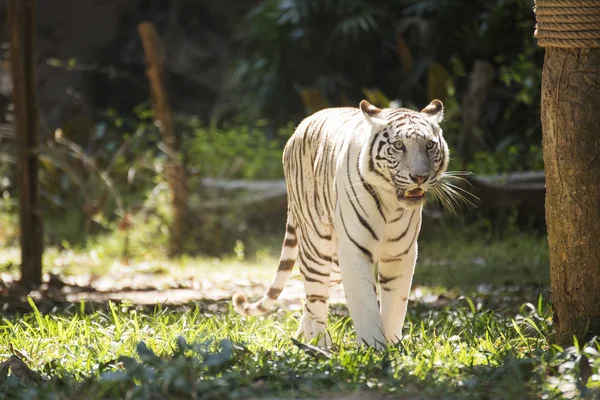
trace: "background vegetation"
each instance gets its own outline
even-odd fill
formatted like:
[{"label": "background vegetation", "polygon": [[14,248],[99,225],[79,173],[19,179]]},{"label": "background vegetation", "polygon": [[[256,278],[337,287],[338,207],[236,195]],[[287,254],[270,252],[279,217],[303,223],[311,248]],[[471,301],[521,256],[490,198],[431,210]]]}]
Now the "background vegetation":
[{"label": "background vegetation", "polygon": [[[443,99],[446,109],[445,134],[452,148],[452,169],[469,170],[481,175],[538,169],[542,168],[539,99],[542,54],[532,35],[534,23],[531,0],[500,0],[481,2],[458,1],[398,0],[394,1],[262,0],[230,26],[235,50],[227,67],[219,96],[214,99],[209,115],[201,119],[186,112],[178,113],[177,132],[183,144],[181,157],[190,172],[190,208],[194,215],[186,251],[217,254],[232,252],[237,240],[275,231],[282,223],[282,212],[272,212],[263,218],[263,209],[277,209],[271,204],[232,210],[209,211],[201,205],[238,194],[216,192],[203,187],[201,178],[270,179],[281,178],[281,149],[302,117],[326,106],[355,106],[363,97],[382,107],[393,104],[418,109],[434,98]],[[51,244],[84,245],[90,238],[135,226],[137,237],[142,226],[150,226],[148,243],[164,244],[164,229],[155,229],[169,221],[164,170],[165,155],[160,148],[160,136],[151,119],[150,103],[145,101],[130,109],[120,100],[118,108],[94,108],[90,127],[82,131],[77,118],[57,130],[43,129],[42,182],[47,241]],[[3,211],[10,215],[15,213],[15,187],[11,136],[7,133],[0,140],[4,162],[0,166]],[[125,63],[111,69],[96,67],[96,73],[110,86],[129,80]],[[52,60],[55,68],[88,68],[77,60]],[[3,223],[2,236],[7,244],[14,242],[14,228]],[[480,87],[484,97],[474,97],[472,91]],[[172,91],[180,82],[171,73]],[[244,216],[260,215],[261,224]],[[502,226],[515,219],[502,218]]]}]

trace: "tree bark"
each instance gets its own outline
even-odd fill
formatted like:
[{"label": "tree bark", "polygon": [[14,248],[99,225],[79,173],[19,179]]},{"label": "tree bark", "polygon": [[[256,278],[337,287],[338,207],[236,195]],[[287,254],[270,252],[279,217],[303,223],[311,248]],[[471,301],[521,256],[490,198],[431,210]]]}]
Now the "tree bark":
[{"label": "tree bark", "polygon": [[584,341],[595,335],[600,335],[600,115],[600,49],[577,49],[548,47],[546,51],[543,70],[542,87],[542,113],[543,145],[546,176],[546,217],[548,233],[552,298],[556,341],[562,344],[572,344],[573,335]]},{"label": "tree bark", "polygon": [[42,273],[43,238],[38,186],[38,114],[36,92],[35,69],[35,50],[34,46],[35,34],[34,0],[10,0],[8,6],[8,24],[10,28],[10,49],[11,71],[13,82],[13,97],[16,125],[17,165],[17,173],[19,200],[21,258],[21,284],[29,286],[41,283]]},{"label": "tree bark", "polygon": [[169,241],[169,256],[175,256],[181,253],[187,215],[188,190],[185,166],[179,161],[179,146],[175,132],[171,108],[170,108],[163,82],[164,76],[164,50],[153,24],[149,22],[143,22],[137,28],[142,41],[146,57],[147,69],[146,73],[151,87],[155,119],[160,131],[164,145],[162,149],[167,153],[168,160],[165,164],[165,170],[172,197],[172,210],[173,218]]}]

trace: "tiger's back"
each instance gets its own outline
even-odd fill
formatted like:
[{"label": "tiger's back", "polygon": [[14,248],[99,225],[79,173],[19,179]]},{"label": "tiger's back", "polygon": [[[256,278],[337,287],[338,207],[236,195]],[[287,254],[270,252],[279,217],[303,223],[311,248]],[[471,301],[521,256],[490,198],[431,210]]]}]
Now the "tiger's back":
[{"label": "tiger's back", "polygon": [[303,224],[312,225],[313,220],[318,220],[323,223],[333,224],[333,215],[337,197],[334,183],[340,157],[354,134],[354,125],[361,123],[359,110],[355,108],[331,108],[322,110],[303,120],[297,128],[285,147],[283,157],[284,174],[287,187],[289,211],[293,213],[295,220]]}]

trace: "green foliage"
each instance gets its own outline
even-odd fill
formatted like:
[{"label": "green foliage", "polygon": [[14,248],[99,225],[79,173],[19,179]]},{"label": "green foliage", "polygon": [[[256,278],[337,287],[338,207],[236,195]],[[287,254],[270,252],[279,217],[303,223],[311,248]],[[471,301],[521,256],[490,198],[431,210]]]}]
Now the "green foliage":
[{"label": "green foliage", "polygon": [[424,286],[442,287],[444,291],[451,290],[460,290],[468,293],[475,290],[481,284],[508,285],[525,285],[542,289],[548,287],[550,281],[549,274],[549,263],[547,242],[544,236],[520,232],[516,227],[503,238],[499,238],[488,219],[482,218],[468,226],[457,227],[456,222],[432,228],[426,227],[419,242],[419,260],[415,275],[414,282]]},{"label": "green foliage", "polygon": [[[540,144],[539,106],[542,54],[533,37],[534,23],[531,0],[498,0],[483,2],[445,0],[441,1],[406,0],[371,2],[363,0],[342,1],[282,0],[269,0],[260,3],[248,14],[238,30],[240,50],[233,73],[231,92],[240,113],[250,119],[265,117],[277,123],[299,119],[306,114],[324,106],[356,105],[367,91],[380,90],[384,98],[399,99],[402,106],[421,108],[434,97],[442,99],[446,106],[445,130],[451,145],[457,144],[461,137],[462,100],[467,92],[474,63],[479,60],[490,62],[495,73],[480,120],[482,131],[476,149],[492,158],[484,167],[486,172],[502,172],[508,168],[520,170],[530,168],[529,156],[537,153],[529,148]],[[479,167],[481,160],[474,160],[458,146],[453,146],[460,165],[471,162],[471,167]],[[516,161],[507,160],[516,151]]]},{"label": "green foliage", "polygon": [[475,153],[474,158],[471,162],[467,163],[467,170],[472,171],[477,171],[477,173],[482,175],[515,172],[533,170],[543,170],[543,161],[542,150],[540,146],[532,145],[525,149],[521,146],[517,145],[507,145],[497,149],[495,153],[484,152],[482,151]]},{"label": "green foliage", "polygon": [[[107,110],[104,116],[105,122],[97,124],[86,138],[68,138],[65,132],[59,131],[51,137],[47,136],[42,140],[40,182],[45,222],[45,235],[48,245],[80,246],[99,235],[116,230],[127,220],[135,228],[121,234],[128,242],[128,250],[154,246],[163,249],[167,242],[171,210],[169,189],[163,168],[168,157],[160,148],[161,137],[146,104],[140,104],[134,111],[136,117],[122,117],[114,110]],[[234,179],[277,179],[283,177],[281,162],[284,143],[294,130],[291,125],[279,129],[274,139],[267,138],[264,121],[249,125],[204,126],[197,118],[182,116],[176,120],[182,150],[179,156],[189,170],[190,208],[193,212],[207,201],[217,201],[214,195],[202,190],[201,177]],[[12,179],[13,165],[3,165],[1,171],[6,173],[0,181],[0,212],[12,221],[0,228],[0,242],[9,244],[17,240],[16,219],[16,186]],[[194,240],[210,232],[210,226],[236,222],[237,216],[224,216],[216,214],[208,219],[201,232],[192,231]],[[228,242],[219,246],[218,238],[229,236],[225,233],[213,237],[217,242],[206,241],[204,248],[232,249]],[[190,225],[199,222],[191,219]]]},{"label": "green foliage", "polygon": [[148,398],[223,398],[323,396],[360,391],[369,397],[392,393],[411,398],[468,399],[557,398],[593,398],[598,395],[599,342],[593,341],[564,349],[549,343],[552,328],[548,305],[541,297],[536,301],[523,304],[516,315],[509,316],[485,309],[477,300],[468,298],[450,305],[432,309],[414,304],[407,318],[406,333],[401,345],[379,353],[358,347],[354,342],[354,334],[347,317],[335,313],[331,316],[334,347],[328,357],[295,346],[289,339],[297,327],[297,314],[278,313],[274,316],[242,320],[228,308],[217,314],[198,308],[178,312],[159,308],[152,313],[112,303],[108,310],[84,314],[77,310],[48,314],[40,313],[32,302],[33,311],[20,316],[2,318],[0,324],[0,349],[4,355],[16,350],[29,366],[43,375],[44,381],[26,384],[13,375],[9,376],[0,392],[5,399],[46,398],[143,399]]},{"label": "green foliage", "polygon": [[[324,1],[302,0],[291,1],[268,0],[261,3],[247,15],[239,28],[237,36],[240,43],[239,54],[234,67],[231,91],[238,107],[238,111],[250,118],[263,116],[278,123],[296,119],[304,114],[300,94],[303,89],[311,88],[316,90],[331,104],[340,104],[344,97],[358,98],[363,87],[368,87],[376,76],[381,83],[393,75],[393,71],[375,67],[394,58],[394,36],[391,21],[385,14],[389,9],[381,3],[369,3],[361,0],[343,1]],[[355,62],[363,56],[364,60]]]},{"label": "green foliage", "polygon": [[[396,0],[375,2],[363,0],[263,0],[246,15],[236,32],[237,49],[223,101],[216,105],[216,124],[206,125],[186,115],[177,117],[177,130],[183,151],[175,156],[184,161],[190,173],[191,210],[203,203],[219,201],[223,193],[210,194],[202,190],[200,177],[239,179],[276,179],[282,177],[281,156],[284,142],[305,114],[326,106],[355,105],[365,96],[382,107],[399,98],[400,105],[420,109],[436,96],[445,101],[444,131],[452,149],[451,169],[488,174],[541,168],[539,104],[541,53],[532,35],[534,23],[531,0],[498,0],[483,2],[444,0]],[[161,138],[147,101],[128,114],[112,108],[98,113],[96,126],[64,127],[60,141],[53,132],[42,132],[40,180],[47,242],[51,245],[65,243],[76,246],[94,237],[116,229],[125,218],[132,218],[135,228],[128,234],[132,244],[164,246],[170,214],[164,167],[167,156],[159,148]],[[477,130],[478,142],[468,155],[461,146],[464,111],[461,104],[468,89],[473,65],[478,59],[492,63],[495,74]],[[201,248],[231,251],[244,228],[239,220],[242,213],[209,212],[189,221],[195,227],[190,242],[205,241]],[[11,140],[3,137],[0,172],[1,211],[15,213],[16,191]],[[2,227],[0,240],[14,241],[16,229]],[[252,237],[263,232],[258,229],[246,233]],[[75,68],[71,60],[61,67]]]},{"label": "green foliage", "polygon": [[[482,220],[480,225],[458,232],[450,226],[435,227],[420,241],[418,266],[414,280],[416,300],[410,302],[403,343],[380,354],[358,348],[354,342],[355,335],[344,307],[333,305],[330,321],[334,347],[329,358],[296,347],[289,339],[298,328],[299,312],[279,310],[264,318],[241,318],[230,309],[230,302],[201,302],[194,306],[148,309],[135,307],[128,303],[109,303],[106,307],[82,303],[57,308],[43,301],[29,302],[31,310],[21,315],[5,313],[0,318],[0,361],[17,352],[30,368],[41,373],[46,381],[31,385],[9,375],[6,387],[0,389],[0,397],[8,399],[35,398],[184,398],[192,393],[204,398],[310,397],[331,397],[339,393],[362,392],[370,399],[378,394],[393,394],[411,398],[502,399],[597,395],[600,363],[597,342],[577,344],[567,350],[552,345],[551,306],[537,293],[546,291],[548,267],[546,238],[520,234],[497,241]],[[204,291],[226,289],[232,282],[224,276],[269,282],[276,268],[281,235],[271,245],[269,257],[253,262],[235,261],[246,256],[247,245],[237,244],[235,260],[219,262],[205,259],[162,260],[159,246],[148,244],[138,254],[138,261],[150,261],[153,269],[185,280],[187,276],[201,277],[212,284],[202,285]],[[51,249],[46,255],[46,270],[65,276],[85,272],[94,275],[113,263],[119,248],[101,247],[100,243],[83,251]],[[116,281],[147,273],[148,269],[114,267]],[[13,257],[5,251],[0,254],[2,261]]]},{"label": "green foliage", "polygon": [[205,177],[218,177],[230,179],[278,179],[283,178],[283,169],[281,164],[283,149],[283,144],[291,136],[293,129],[291,125],[279,130],[277,140],[269,140],[265,134],[266,125],[262,120],[252,126],[246,125],[228,126],[221,128],[203,126],[198,120],[189,120],[183,145],[185,156],[191,165],[195,173]]}]

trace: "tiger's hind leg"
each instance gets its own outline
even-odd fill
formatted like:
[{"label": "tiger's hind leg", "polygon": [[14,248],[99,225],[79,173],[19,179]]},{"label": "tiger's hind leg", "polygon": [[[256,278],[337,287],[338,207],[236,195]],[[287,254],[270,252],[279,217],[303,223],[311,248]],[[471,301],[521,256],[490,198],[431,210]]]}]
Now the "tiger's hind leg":
[{"label": "tiger's hind leg", "polygon": [[306,295],[303,312],[297,336],[303,336],[308,342],[318,337],[318,346],[331,346],[331,338],[327,331],[327,317],[330,289],[330,276],[332,268],[332,259],[334,255],[335,246],[330,234],[318,236],[314,231],[307,235],[303,232],[299,244],[299,258],[300,271],[303,276]]}]

